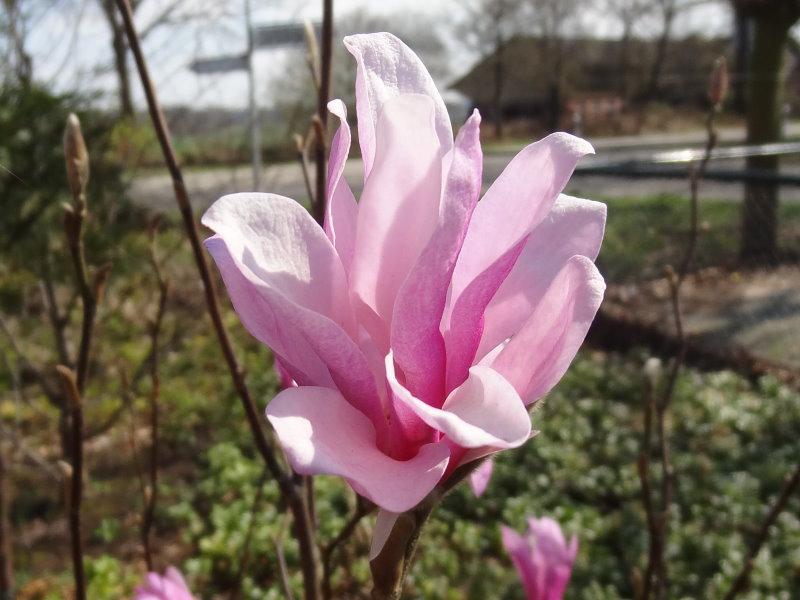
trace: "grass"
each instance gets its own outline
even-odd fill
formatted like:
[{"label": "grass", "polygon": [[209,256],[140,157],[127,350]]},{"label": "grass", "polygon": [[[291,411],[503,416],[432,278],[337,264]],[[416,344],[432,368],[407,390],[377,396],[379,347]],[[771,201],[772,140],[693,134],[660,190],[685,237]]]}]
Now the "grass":
[{"label": "grass", "polygon": [[[673,195],[659,195],[646,198],[609,198],[601,199],[608,204],[608,221],[602,249],[598,261],[599,267],[609,281],[616,283],[625,283],[650,279],[661,275],[664,265],[677,263],[683,255],[688,238],[689,203],[687,198]],[[699,214],[701,230],[696,255],[696,268],[736,265],[738,252],[741,204],[722,200],[704,199],[700,203]],[[783,202],[779,210],[779,245],[786,250],[800,250],[800,204]]]}]

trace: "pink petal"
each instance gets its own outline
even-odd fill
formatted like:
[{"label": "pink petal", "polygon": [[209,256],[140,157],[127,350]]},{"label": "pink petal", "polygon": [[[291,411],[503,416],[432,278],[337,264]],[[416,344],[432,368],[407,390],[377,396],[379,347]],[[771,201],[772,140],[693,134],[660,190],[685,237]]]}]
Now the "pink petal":
[{"label": "pink petal", "polygon": [[517,571],[523,586],[526,596],[530,600],[541,600],[537,594],[540,587],[537,581],[538,570],[534,565],[532,561],[532,551],[526,539],[514,530],[505,526],[501,526],[501,534],[503,545],[510,557]]},{"label": "pink petal", "polygon": [[233,305],[244,325],[251,334],[274,351],[294,381],[301,385],[320,385],[338,388],[350,402],[370,418],[382,432],[386,425],[372,372],[362,352],[346,330],[355,329],[346,296],[342,291],[344,275],[340,263],[324,233],[303,208],[289,199],[261,194],[221,198],[204,216],[204,223],[219,232],[205,242],[221,273]]},{"label": "pink petal", "polygon": [[416,506],[437,484],[445,470],[449,459],[449,451],[444,443],[423,445],[415,457],[407,461],[396,461],[383,454],[376,446],[375,428],[365,416],[346,402],[338,392],[327,388],[311,387],[299,387],[283,391],[269,405],[266,412],[293,469],[299,474],[329,474],[344,477],[356,491],[382,508],[392,512],[403,512]]},{"label": "pink petal", "polygon": [[602,301],[605,285],[602,277],[590,259],[582,256],[575,256],[561,269],[524,325],[507,344],[492,363],[492,367],[505,377],[515,388],[526,403],[532,403],[549,391],[562,377],[577,352]]},{"label": "pink petal", "polygon": [[291,199],[273,194],[243,193],[224,196],[215,202],[202,217],[202,223],[224,239],[232,254],[260,279],[276,289],[293,302],[332,319],[354,337],[356,329],[349,303],[346,279],[340,260],[323,231],[303,207]]},{"label": "pink petal", "polygon": [[531,429],[530,419],[523,403],[513,387],[495,371],[485,366],[476,366],[471,369],[467,381],[451,393],[440,410],[415,397],[396,380],[391,353],[386,359],[387,379],[397,399],[414,412],[424,423],[445,435],[453,443],[465,448],[480,448],[486,446],[498,449],[518,447],[528,439]]},{"label": "pink petal", "polygon": [[365,178],[369,175],[378,154],[378,125],[384,104],[392,98],[405,94],[420,94],[428,96],[433,101],[434,109],[435,133],[445,154],[453,146],[453,135],[446,107],[429,73],[415,53],[391,33],[374,33],[348,36],[344,38],[345,47],[355,57],[357,64],[356,89],[356,103],[359,139],[364,166]]},{"label": "pink petal", "polygon": [[433,127],[434,105],[428,96],[408,94],[386,101],[377,126],[377,148],[374,166],[366,181],[359,206],[356,247],[350,278],[360,322],[364,325],[384,355],[388,352],[390,326],[395,299],[400,288],[430,238],[438,219],[442,161],[441,148]]},{"label": "pink petal", "polygon": [[486,308],[484,330],[477,356],[481,356],[517,332],[530,315],[557,274],[573,255],[583,255],[594,261],[599,251],[604,232],[606,216],[606,205],[601,203],[567,196],[561,194],[544,220],[531,234],[512,270]]},{"label": "pink petal", "polygon": [[399,515],[394,513],[380,508],[377,515],[375,525],[373,531],[371,545],[369,555],[370,562],[379,555],[383,548],[396,522]]},{"label": "pink petal", "polygon": [[492,475],[494,461],[491,459],[487,459],[482,462],[479,467],[472,472],[469,477],[469,484],[473,492],[476,497],[481,497],[487,488]]},{"label": "pink petal", "polygon": [[406,387],[415,395],[433,406],[440,406],[445,396],[444,386],[445,350],[440,324],[452,275],[481,186],[482,170],[482,155],[479,136],[480,115],[476,110],[461,129],[456,140],[449,172],[444,190],[438,224],[429,241],[401,288],[395,301],[391,329],[391,345],[397,364],[404,374]]},{"label": "pink petal", "polygon": [[515,264],[531,231],[546,217],[558,195],[562,191],[580,158],[593,150],[588,142],[565,133],[555,133],[523,149],[509,164],[489,189],[475,210],[453,276],[449,306],[444,319],[447,350],[447,388],[451,389],[461,383],[474,359],[481,337],[483,326],[482,319],[486,307]]},{"label": "pink petal", "polygon": [[328,105],[329,111],[340,119],[340,126],[332,141],[328,167],[327,192],[324,228],[326,234],[335,248],[347,273],[349,272],[354,252],[358,209],[354,195],[343,175],[345,164],[348,157],[351,141],[351,137],[345,105],[341,100],[333,100]]}]

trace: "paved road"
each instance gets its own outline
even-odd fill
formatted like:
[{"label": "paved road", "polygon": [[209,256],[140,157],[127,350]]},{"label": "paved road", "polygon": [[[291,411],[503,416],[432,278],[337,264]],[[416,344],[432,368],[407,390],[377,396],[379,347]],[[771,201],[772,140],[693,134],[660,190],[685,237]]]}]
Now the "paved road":
[{"label": "paved road", "polygon": [[[687,181],[676,179],[642,179],[632,180],[596,175],[575,175],[566,189],[567,193],[588,197],[638,197],[664,193],[686,195]],[[610,161],[641,160],[658,151],[670,147],[699,147],[704,139],[702,131],[689,133],[598,139],[592,141],[597,151],[597,156],[585,158],[583,164],[590,164],[594,161]],[[185,177],[192,201],[197,210],[202,210],[224,193],[252,190],[250,167],[239,167],[187,171]],[[134,176],[132,182],[132,198],[140,205],[159,211],[170,211],[174,205],[170,180],[165,173]],[[283,163],[265,167],[262,180],[262,191],[270,191],[298,199],[306,197],[301,171],[297,163]],[[487,186],[497,177],[518,149],[513,147],[496,148],[486,154],[484,162],[484,182]],[[738,183],[714,182],[709,181],[702,184],[701,197],[738,201],[742,196],[742,185]],[[345,176],[358,196],[361,188],[362,165],[360,160],[350,160],[346,167]],[[722,142],[737,143],[742,141],[743,131],[733,128],[721,130],[720,135]],[[800,187],[784,187],[781,193],[782,199],[800,201]],[[800,135],[800,124],[791,126],[787,133],[791,136]],[[800,167],[793,165],[783,168],[787,172],[800,175]],[[737,161],[726,161],[725,167],[736,167]]]}]

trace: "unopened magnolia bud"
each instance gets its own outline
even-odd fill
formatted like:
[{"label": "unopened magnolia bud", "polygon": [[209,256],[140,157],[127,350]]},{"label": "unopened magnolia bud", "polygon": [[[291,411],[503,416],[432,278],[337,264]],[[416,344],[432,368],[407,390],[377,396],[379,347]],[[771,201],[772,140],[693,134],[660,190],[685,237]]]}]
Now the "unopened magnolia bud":
[{"label": "unopened magnolia bud", "polygon": [[713,107],[718,109],[724,102],[727,95],[729,84],[729,76],[727,67],[727,63],[724,57],[720,57],[715,62],[714,67],[709,82],[709,98]]},{"label": "unopened magnolia bud", "polygon": [[85,192],[89,177],[89,156],[82,133],[78,117],[73,113],[68,116],[63,138],[63,142],[67,176],[72,195],[76,198],[82,196]]},{"label": "unopened magnolia bud", "polygon": [[657,387],[662,371],[662,361],[656,357],[650,357],[645,363],[643,369],[644,376],[646,377],[653,389]]},{"label": "unopened magnolia bud", "polygon": [[73,471],[72,466],[70,463],[64,460],[58,460],[57,464],[62,474],[65,479],[71,479]]}]

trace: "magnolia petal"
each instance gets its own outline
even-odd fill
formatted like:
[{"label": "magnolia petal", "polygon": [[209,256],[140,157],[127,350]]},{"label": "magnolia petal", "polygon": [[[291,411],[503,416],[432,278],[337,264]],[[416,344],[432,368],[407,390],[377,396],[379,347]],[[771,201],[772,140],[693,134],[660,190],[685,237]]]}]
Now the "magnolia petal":
[{"label": "magnolia petal", "polygon": [[516,389],[527,405],[534,402],[550,390],[563,376],[583,341],[602,301],[605,285],[602,277],[591,260],[583,256],[573,256],[557,275],[524,325],[511,339],[493,362],[492,367],[505,377]]},{"label": "magnolia petal", "polygon": [[346,107],[342,101],[337,99],[328,104],[329,111],[340,119],[340,125],[331,144],[328,167],[327,190],[324,224],[324,230],[337,252],[347,273],[349,272],[354,252],[358,209],[357,203],[349,185],[343,176],[345,164],[348,157],[351,143],[351,134],[347,119]]},{"label": "magnolia petal", "polygon": [[492,475],[494,462],[492,459],[486,459],[469,475],[469,484],[471,489],[476,497],[481,497],[487,488]]},{"label": "magnolia petal", "polygon": [[531,234],[514,266],[486,308],[484,329],[477,355],[480,357],[517,332],[539,302],[556,275],[573,255],[583,255],[595,261],[601,245],[606,221],[606,204],[567,196],[561,194],[546,218]]},{"label": "magnolia petal", "polygon": [[444,396],[445,348],[440,326],[452,274],[465,237],[470,218],[477,202],[481,187],[482,171],[482,155],[479,136],[480,116],[476,109],[461,129],[457,137],[443,194],[439,222],[428,243],[400,289],[394,305],[391,327],[391,345],[395,360],[404,374],[406,386],[412,393],[429,404],[439,407]]},{"label": "magnolia petal", "polygon": [[515,389],[503,377],[488,367],[476,366],[471,369],[467,381],[451,393],[440,410],[433,407],[412,395],[396,378],[391,354],[386,358],[387,380],[397,399],[408,407],[427,425],[447,436],[448,440],[463,448],[476,448],[488,446],[498,449],[518,447],[528,439],[531,429],[530,419],[526,409]]},{"label": "magnolia petal", "polygon": [[544,219],[568,181],[579,159],[593,150],[590,144],[584,140],[565,133],[555,133],[527,147],[516,155],[489,189],[475,210],[453,276],[449,305],[444,321],[448,359],[447,372],[447,389],[451,389],[461,383],[474,359],[482,335],[482,321],[485,309],[513,267],[530,233]]},{"label": "magnolia petal", "polygon": [[347,479],[355,490],[382,508],[394,512],[403,512],[416,506],[437,484],[445,471],[449,458],[449,451],[445,443],[435,443],[422,446],[415,457],[407,461],[395,461],[377,449],[375,430],[369,419],[353,407],[335,390],[317,387],[299,387],[282,391],[268,406],[266,413],[294,471],[303,475],[324,474],[337,475]]},{"label": "magnolia petal", "polygon": [[526,598],[533,599],[543,598],[539,594],[542,587],[540,580],[543,573],[533,564],[531,548],[526,539],[514,530],[506,526],[501,526],[501,534],[503,546],[513,562],[522,583]]},{"label": "magnolia petal", "polygon": [[414,52],[393,34],[381,33],[351,35],[344,38],[344,45],[357,61],[356,90],[356,103],[359,139],[364,166],[365,178],[369,175],[377,156],[377,130],[384,104],[392,98],[406,94],[422,94],[433,100],[435,131],[444,154],[453,146],[453,134],[446,107],[430,75],[424,65]]},{"label": "magnolia petal", "polygon": [[370,561],[374,560],[379,555],[387,541],[396,522],[399,514],[382,509],[380,509],[377,515],[375,525],[373,531],[369,556]]},{"label": "magnolia petal", "polygon": [[386,423],[372,372],[363,353],[342,327],[327,317],[297,304],[271,285],[271,274],[262,269],[265,279],[260,278],[234,254],[225,238],[215,235],[204,243],[218,266],[232,303],[244,326],[251,334],[274,351],[291,378],[300,385],[318,385],[338,388],[355,407],[369,417],[378,429],[383,433]]},{"label": "magnolia petal", "polygon": [[326,316],[337,323],[355,339],[356,329],[349,303],[346,278],[341,262],[324,232],[303,207],[293,200],[276,194],[243,193],[223,196],[212,205],[202,217],[202,223],[223,239],[233,255],[257,277],[298,305]]},{"label": "magnolia petal", "polygon": [[377,147],[374,166],[365,183],[359,206],[355,253],[350,276],[351,286],[359,319],[384,354],[388,351],[390,322],[397,293],[429,239],[437,223],[441,188],[441,150],[433,125],[434,106],[429,97],[416,94],[408,94],[386,101],[377,126]]}]

